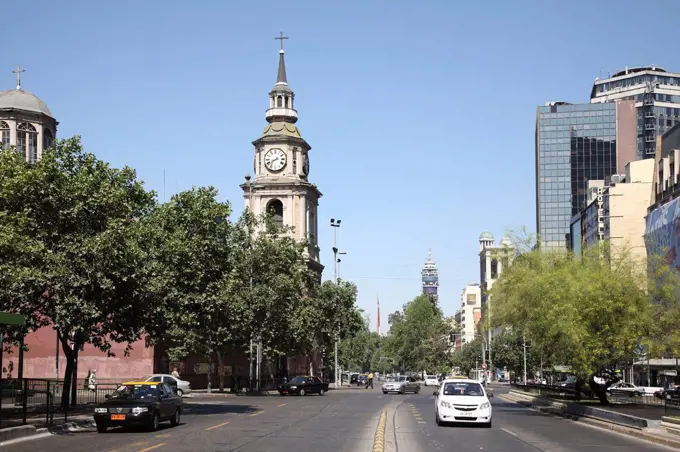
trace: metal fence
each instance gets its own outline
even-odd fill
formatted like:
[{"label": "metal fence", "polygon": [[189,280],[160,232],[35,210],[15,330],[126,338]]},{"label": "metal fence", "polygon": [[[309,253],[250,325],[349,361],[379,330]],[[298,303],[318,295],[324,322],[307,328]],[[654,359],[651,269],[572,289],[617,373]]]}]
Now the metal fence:
[{"label": "metal fence", "polygon": [[[91,413],[93,405],[103,402],[108,394],[112,394],[120,384],[112,382],[99,382],[92,390],[88,387],[86,379],[78,379],[76,383],[76,397],[71,406],[65,409],[60,405],[63,392],[63,381],[44,379],[2,379],[0,383],[0,428],[18,425],[33,424],[51,425],[57,418],[67,420],[69,416]],[[68,394],[72,395],[71,387]]]},{"label": "metal fence", "polygon": [[570,387],[547,385],[541,385],[531,384],[527,385],[515,384],[511,384],[512,387],[518,390],[532,394],[565,400],[580,400],[584,398],[584,394]]}]

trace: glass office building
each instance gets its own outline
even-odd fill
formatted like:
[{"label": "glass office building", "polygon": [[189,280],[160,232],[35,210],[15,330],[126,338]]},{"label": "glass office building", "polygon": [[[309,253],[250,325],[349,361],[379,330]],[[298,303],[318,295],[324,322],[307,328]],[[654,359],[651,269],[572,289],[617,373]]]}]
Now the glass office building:
[{"label": "glass office building", "polygon": [[587,197],[587,185],[589,180],[604,180],[608,182],[611,176],[617,173],[617,108],[619,104],[613,102],[584,104],[570,104],[562,102],[554,102],[538,107],[537,111],[535,143],[537,230],[542,248],[567,250],[569,242],[570,226],[572,217],[584,208]]}]

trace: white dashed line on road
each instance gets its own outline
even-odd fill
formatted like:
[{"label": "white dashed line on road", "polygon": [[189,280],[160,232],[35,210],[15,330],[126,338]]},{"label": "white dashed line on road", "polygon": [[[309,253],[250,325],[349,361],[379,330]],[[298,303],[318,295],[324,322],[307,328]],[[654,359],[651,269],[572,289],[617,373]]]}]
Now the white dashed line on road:
[{"label": "white dashed line on road", "polygon": [[501,428],[501,430],[509,434],[517,437],[519,435],[516,433],[511,431],[504,428]]}]

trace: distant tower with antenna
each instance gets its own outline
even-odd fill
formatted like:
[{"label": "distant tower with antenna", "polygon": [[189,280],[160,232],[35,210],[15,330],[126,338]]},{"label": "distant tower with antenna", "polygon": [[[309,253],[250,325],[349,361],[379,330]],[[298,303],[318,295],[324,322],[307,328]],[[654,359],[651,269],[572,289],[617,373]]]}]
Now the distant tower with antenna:
[{"label": "distant tower with antenna", "polygon": [[431,250],[429,250],[427,259],[426,260],[421,271],[421,277],[423,292],[426,295],[430,298],[433,304],[437,304],[438,300],[438,288],[439,284],[438,269],[435,262],[432,258]]}]

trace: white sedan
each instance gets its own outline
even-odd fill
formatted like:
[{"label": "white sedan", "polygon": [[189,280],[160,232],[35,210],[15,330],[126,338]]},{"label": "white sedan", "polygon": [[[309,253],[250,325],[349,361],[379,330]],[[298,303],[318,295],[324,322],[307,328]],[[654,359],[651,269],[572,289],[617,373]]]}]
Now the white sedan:
[{"label": "white sedan", "polygon": [[438,378],[434,375],[426,375],[424,381],[424,385],[427,386],[439,386],[439,382]]},{"label": "white sedan", "polygon": [[437,426],[449,423],[469,423],[484,424],[487,428],[492,426],[492,408],[489,398],[494,397],[492,393],[487,394],[483,386],[477,381],[465,378],[466,379],[446,379],[438,390],[434,392],[435,412]]}]

